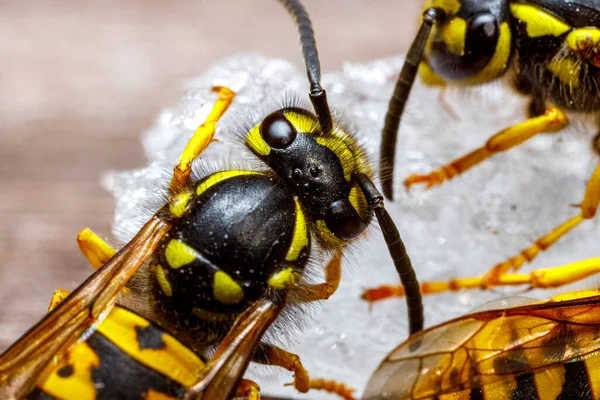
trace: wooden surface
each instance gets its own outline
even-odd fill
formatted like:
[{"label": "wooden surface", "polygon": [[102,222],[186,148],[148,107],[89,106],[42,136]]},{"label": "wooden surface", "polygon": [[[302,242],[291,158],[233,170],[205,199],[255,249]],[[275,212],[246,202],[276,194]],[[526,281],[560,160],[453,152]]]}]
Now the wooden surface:
[{"label": "wooden surface", "polygon": [[[105,237],[110,237],[113,205],[111,197],[100,185],[102,174],[109,169],[133,168],[145,164],[138,138],[164,106],[174,103],[182,95],[185,79],[200,75],[216,60],[239,51],[259,52],[301,63],[300,51],[294,27],[280,5],[272,0],[205,1],[191,0],[172,2],[157,0],[143,2],[104,0],[74,2],[65,0],[39,1],[0,1],[0,350],[6,347],[44,314],[53,290],[57,288],[71,289],[90,273],[90,268],[76,249],[75,236],[81,228],[88,226]],[[421,0],[305,0],[314,21],[324,71],[338,69],[344,61],[361,61],[406,52],[419,14]]]}]

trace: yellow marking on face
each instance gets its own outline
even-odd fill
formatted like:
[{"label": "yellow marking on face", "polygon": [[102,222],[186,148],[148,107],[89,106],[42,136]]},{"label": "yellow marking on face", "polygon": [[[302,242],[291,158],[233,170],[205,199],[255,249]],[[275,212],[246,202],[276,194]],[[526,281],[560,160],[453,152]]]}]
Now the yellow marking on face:
[{"label": "yellow marking on face", "polygon": [[224,171],[215,173],[211,175],[206,179],[199,184],[196,189],[196,193],[198,196],[200,195],[213,186],[228,179],[239,176],[252,175],[265,175],[261,173],[254,171],[233,170]]},{"label": "yellow marking on face", "polygon": [[191,263],[195,260],[196,256],[196,251],[192,248],[179,240],[175,239],[171,239],[168,244],[165,250],[164,254],[167,262],[171,268],[176,269]]},{"label": "yellow marking on face", "polygon": [[[91,375],[92,369],[100,367],[100,361],[97,355],[91,347],[86,342],[81,342],[74,345],[69,352],[66,360],[57,364],[50,363],[40,375],[36,384],[43,391],[57,398],[74,398],[84,400],[94,400],[96,397],[96,390]],[[64,368],[72,368],[72,373],[67,377],[62,376],[58,373]]]},{"label": "yellow marking on face", "polygon": [[292,125],[297,132],[309,133],[314,132],[318,125],[317,121],[313,115],[300,113],[293,111],[287,111],[283,113],[285,116]]},{"label": "yellow marking on face", "polygon": [[527,35],[532,38],[551,35],[556,37],[560,36],[572,28],[570,26],[556,17],[535,6],[526,4],[518,4],[512,3],[510,6],[511,12],[514,17],[521,20],[526,23],[526,27]]},{"label": "yellow marking on face", "polygon": [[338,238],[328,229],[324,220],[316,220],[316,232],[322,243],[326,248],[331,249],[339,249],[345,247],[347,243],[344,241]]},{"label": "yellow marking on face", "polygon": [[478,73],[475,77],[469,78],[460,82],[469,85],[485,83],[495,79],[503,73],[507,68],[511,53],[511,32],[508,23],[505,22],[500,25],[500,33],[494,54],[484,69]]},{"label": "yellow marking on face", "polygon": [[356,164],[355,155],[345,143],[337,137],[331,136],[317,136],[316,139],[317,143],[328,148],[336,154],[342,165],[346,181],[350,181],[353,173],[356,171]]},{"label": "yellow marking on face", "polygon": [[460,0],[428,0],[425,4],[424,9],[433,8],[438,8],[443,10],[447,16],[452,16],[456,14],[461,9],[461,4]]},{"label": "yellow marking on face", "polygon": [[244,292],[240,285],[236,282],[226,273],[222,271],[217,271],[214,276],[213,285],[213,297],[221,303],[230,305],[239,303],[244,298]]},{"label": "yellow marking on face", "polygon": [[467,29],[467,24],[465,20],[456,16],[448,22],[441,26],[439,31],[440,37],[450,52],[451,53],[457,56],[463,56],[465,52],[465,45]]},{"label": "yellow marking on face", "polygon": [[421,79],[426,85],[433,86],[446,86],[447,82],[433,71],[429,65],[426,61],[422,61],[419,65],[419,69],[418,72]]},{"label": "yellow marking on face", "polygon": [[370,214],[367,202],[358,185],[354,184],[351,188],[349,196],[349,201],[359,215],[362,220],[366,219]]},{"label": "yellow marking on face", "polygon": [[173,197],[169,205],[169,209],[172,214],[177,217],[181,217],[184,214],[192,193],[186,192],[188,193],[181,193]]},{"label": "yellow marking on face", "polygon": [[98,332],[105,337],[133,359],[183,385],[189,387],[195,383],[197,375],[204,365],[199,357],[169,334],[163,332],[161,338],[165,346],[159,349],[145,348],[141,350],[136,328],[145,328],[150,325],[149,321],[132,312],[117,306],[111,312],[107,318],[98,328]]},{"label": "yellow marking on face", "polygon": [[161,265],[156,265],[155,270],[155,274],[157,281],[157,282],[163,293],[169,297],[172,297],[172,293],[173,294],[171,285],[167,279],[164,270]]},{"label": "yellow marking on face", "polygon": [[262,136],[260,132],[260,123],[253,127],[245,138],[247,144],[254,153],[260,156],[268,156],[271,150],[270,146],[266,143]]},{"label": "yellow marking on face", "polygon": [[592,356],[584,359],[584,363],[588,375],[592,394],[592,398],[600,398],[600,355],[596,354]]},{"label": "yellow marking on face", "polygon": [[294,274],[292,268],[286,268],[286,269],[279,271],[275,273],[269,278],[267,282],[269,286],[275,289],[279,290],[283,290],[288,288],[292,286],[294,282]]},{"label": "yellow marking on face", "polygon": [[572,31],[568,34],[566,38],[566,42],[570,49],[574,51],[580,51],[589,49],[589,48],[597,45],[600,41],[600,29],[595,27],[590,27],[588,28],[579,28]]},{"label": "yellow marking on face", "polygon": [[555,75],[562,82],[570,87],[575,88],[579,87],[579,78],[581,69],[581,65],[577,62],[569,58],[559,60],[550,62],[547,66],[547,69]]},{"label": "yellow marking on face", "polygon": [[292,241],[287,253],[286,258],[287,261],[294,261],[298,259],[302,250],[307,247],[309,242],[305,216],[301,208],[300,204],[296,199],[295,203],[296,207],[296,221]]}]

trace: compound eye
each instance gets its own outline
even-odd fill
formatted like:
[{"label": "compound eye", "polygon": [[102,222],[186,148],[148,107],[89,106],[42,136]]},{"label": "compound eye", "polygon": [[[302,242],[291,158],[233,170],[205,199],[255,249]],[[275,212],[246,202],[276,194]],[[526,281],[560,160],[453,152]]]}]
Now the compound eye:
[{"label": "compound eye", "polygon": [[[498,19],[491,13],[479,13],[472,16],[462,24],[456,19],[449,22],[446,28],[455,35],[448,35],[453,40],[439,36],[433,43],[429,61],[432,68],[441,76],[451,80],[465,79],[474,77],[484,69],[492,59],[495,53],[500,34]],[[460,42],[464,40],[462,53],[458,54],[456,48],[452,49],[450,45],[454,41]],[[459,28],[463,26],[464,30],[452,30],[453,26]]]},{"label": "compound eye", "polygon": [[366,229],[367,225],[360,217],[348,200],[343,199],[333,202],[328,208],[325,215],[325,222],[328,229],[338,238],[344,240],[349,240],[353,239],[362,233]]},{"label": "compound eye", "polygon": [[269,146],[276,149],[282,149],[286,148],[295,140],[297,133],[293,126],[285,116],[282,111],[275,111],[266,117],[260,124],[260,132],[262,137]]},{"label": "compound eye", "polygon": [[499,34],[498,23],[496,17],[489,13],[480,13],[470,18],[468,22],[466,48],[480,57],[489,57],[494,53]]}]

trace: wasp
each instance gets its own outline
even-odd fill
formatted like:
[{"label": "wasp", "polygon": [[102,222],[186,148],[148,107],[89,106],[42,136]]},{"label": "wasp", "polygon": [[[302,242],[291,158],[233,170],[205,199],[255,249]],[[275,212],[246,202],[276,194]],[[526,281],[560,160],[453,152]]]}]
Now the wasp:
[{"label": "wasp", "polygon": [[380,365],[369,380],[364,396],[364,400],[387,399],[554,399],[600,399],[600,363],[598,333],[600,326],[600,293],[597,289],[563,294],[546,301],[506,308],[501,306],[473,313],[438,325],[414,335],[391,352]]},{"label": "wasp", "polygon": [[[418,283],[398,230],[384,207],[383,197],[372,182],[373,170],[364,152],[348,130],[332,118],[325,90],[320,85],[320,63],[311,21],[299,0],[281,0],[295,21],[298,29],[310,88],[309,97],[314,110],[293,105],[274,110],[244,133],[243,144],[260,164],[252,169],[222,169],[193,175],[192,166],[213,139],[218,122],[235,98],[235,93],[226,87],[214,87],[219,96],[205,122],[198,128],[183,151],[171,177],[165,202],[122,249],[115,251],[90,232],[82,231],[79,244],[87,259],[99,269],[69,295],[57,291],[48,314],[0,356],[0,397],[5,398],[82,398],[87,396],[103,398],[166,397],[229,399],[237,393],[258,399],[258,385],[240,380],[250,361],[279,366],[294,372],[294,386],[303,393],[314,387],[340,392],[347,389],[309,378],[298,356],[262,340],[264,333],[282,313],[294,318],[292,305],[327,299],[335,292],[341,278],[341,256],[348,246],[362,236],[375,216],[378,221],[394,264],[406,286],[411,334],[423,328],[423,313]],[[325,269],[325,282],[317,284],[306,281],[306,267],[317,251],[331,255]]]},{"label": "wasp", "polygon": [[[399,122],[418,72],[427,85],[478,85],[505,77],[518,92],[530,97],[529,120],[504,129],[494,135],[481,147],[427,174],[410,175],[403,183],[407,189],[416,184],[425,184],[427,188],[434,187],[463,173],[496,154],[506,151],[543,132],[559,132],[569,124],[566,112],[575,112],[596,116],[600,110],[600,3],[595,0],[562,1],[558,0],[430,0],[426,2],[421,25],[408,53],[395,88],[386,116],[381,147],[380,171],[393,170]],[[506,282],[505,274],[512,270],[516,271],[581,223],[595,217],[600,200],[600,166],[597,166],[590,178],[582,201],[578,204],[579,214],[560,224],[515,256],[494,266],[480,278],[448,282],[443,289],[440,285],[424,285],[423,294],[435,286],[435,291],[467,289],[472,287],[485,288]],[[365,292],[365,298],[381,298],[402,293],[399,287],[387,287]],[[383,192],[387,198],[393,199],[393,173],[382,173]],[[600,134],[596,134],[592,141],[592,149],[600,155]],[[563,276],[554,282],[555,286],[573,282],[569,276]],[[537,284],[531,280],[525,283]]]}]

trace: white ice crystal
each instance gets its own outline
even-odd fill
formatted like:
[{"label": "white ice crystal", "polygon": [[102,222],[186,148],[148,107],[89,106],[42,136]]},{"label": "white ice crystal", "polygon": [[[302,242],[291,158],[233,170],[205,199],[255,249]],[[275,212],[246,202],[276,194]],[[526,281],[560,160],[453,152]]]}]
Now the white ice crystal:
[{"label": "white ice crystal", "polygon": [[[386,205],[398,226],[421,281],[480,274],[496,263],[516,254],[540,235],[579,211],[572,205],[581,202],[587,180],[597,162],[589,144],[595,129],[592,123],[577,120],[563,133],[541,135],[511,151],[497,156],[465,174],[433,190],[425,191],[418,187],[407,193],[400,183],[410,173],[429,171],[483,144],[487,138],[500,129],[524,119],[526,99],[520,98],[499,82],[474,89],[448,90],[441,101],[440,90],[416,83],[402,125],[397,148],[396,200]],[[114,230],[121,240],[129,240],[145,220],[140,217],[140,210],[154,211],[147,200],[166,187],[169,171],[195,128],[206,116],[216,96],[209,91],[213,85],[226,85],[239,93],[215,136],[220,140],[210,146],[201,163],[229,162],[239,157],[239,139],[227,133],[242,119],[254,119],[277,107],[290,91],[306,99],[308,86],[304,74],[286,61],[253,55],[237,55],[216,65],[207,73],[190,83],[188,91],[178,104],[162,112],[154,125],[142,138],[149,165],[140,170],[111,173],[106,178],[106,186],[113,192],[117,202]],[[373,228],[368,238],[357,245],[346,258],[342,282],[336,294],[313,311],[303,330],[286,348],[299,354],[312,376],[340,380],[362,391],[370,375],[384,356],[407,336],[406,310],[403,299],[394,299],[375,304],[372,311],[359,298],[363,288],[398,280],[378,228]],[[341,72],[325,74],[323,81],[332,107],[355,131],[376,164],[384,115],[402,60],[391,58],[363,64],[346,64]],[[598,255],[599,228],[596,221],[587,221],[532,263],[536,267],[556,265]],[[463,314],[501,294],[489,292],[470,291],[425,297],[426,324],[430,326]],[[330,398],[321,393],[310,393],[303,396],[282,384],[291,381],[291,374],[272,367],[251,366],[248,376],[257,380],[265,394],[297,398]],[[550,296],[548,292],[534,291],[526,295],[540,299]],[[595,286],[596,278],[576,285],[583,288]],[[442,101],[457,115],[455,119],[442,106]],[[498,290],[505,295],[517,290]],[[553,293],[576,288],[571,286]]]}]

